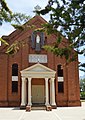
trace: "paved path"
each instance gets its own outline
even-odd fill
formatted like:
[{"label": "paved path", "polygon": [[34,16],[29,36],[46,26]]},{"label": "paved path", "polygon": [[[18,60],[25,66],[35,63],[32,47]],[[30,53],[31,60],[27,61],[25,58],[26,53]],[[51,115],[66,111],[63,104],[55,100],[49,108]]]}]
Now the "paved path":
[{"label": "paved path", "polygon": [[30,112],[26,112],[25,110],[19,110],[19,108],[0,108],[0,120],[85,120],[85,102],[83,102],[82,105],[82,107],[58,107],[58,108],[51,111],[39,110],[34,110]]}]

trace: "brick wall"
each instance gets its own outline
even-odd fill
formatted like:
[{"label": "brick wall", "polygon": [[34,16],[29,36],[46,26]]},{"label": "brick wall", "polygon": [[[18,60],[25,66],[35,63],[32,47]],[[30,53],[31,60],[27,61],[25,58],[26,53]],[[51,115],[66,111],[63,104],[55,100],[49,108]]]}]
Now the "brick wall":
[{"label": "brick wall", "polygon": [[[22,45],[19,51],[16,55],[12,56],[9,56],[4,54],[0,54],[0,92],[0,106],[19,106],[21,101],[21,76],[20,71],[34,64],[31,63],[31,65],[28,60],[29,58],[29,54],[36,54],[35,49],[34,51],[31,47],[30,38],[32,31],[27,29],[28,30],[21,31],[23,32],[17,31],[13,32],[10,36],[9,34],[9,43],[12,43],[17,40],[18,41],[23,41],[25,42],[25,46]],[[57,57],[51,53],[46,51],[42,49],[42,51],[38,54],[46,54],[48,59],[48,63],[44,64],[45,65],[50,68],[56,71],[57,71],[57,67],[58,64],[60,64],[63,66],[64,76],[64,93],[58,93],[58,85],[57,72],[56,73],[55,85],[56,89],[55,88],[56,92],[55,94],[56,96],[56,100],[57,106],[76,106],[80,105],[80,100],[79,85],[78,68],[78,61],[76,62],[71,63],[68,65],[66,65],[66,61],[64,57],[63,58]],[[12,64],[13,64],[16,63],[18,64],[18,93],[12,93]],[[34,17],[32,21],[30,21],[30,24],[32,24],[34,23],[37,27],[41,27],[41,23],[45,22],[42,18],[38,16],[39,17]],[[49,35],[51,36],[46,35],[46,43],[48,44],[52,44],[55,40],[55,35]],[[37,84],[38,80],[37,79],[31,84]],[[42,82],[40,83],[44,84],[43,81],[43,80],[41,80]],[[64,38],[64,42],[66,41]],[[62,48],[62,45],[61,46]]]}]

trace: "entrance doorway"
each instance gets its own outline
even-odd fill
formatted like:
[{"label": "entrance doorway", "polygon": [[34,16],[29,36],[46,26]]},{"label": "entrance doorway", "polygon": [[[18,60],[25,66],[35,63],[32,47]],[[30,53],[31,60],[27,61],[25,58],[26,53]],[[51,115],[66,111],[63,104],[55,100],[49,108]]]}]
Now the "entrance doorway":
[{"label": "entrance doorway", "polygon": [[45,88],[44,90],[44,85],[32,85],[32,104],[44,104],[45,102],[45,90],[44,92]]}]

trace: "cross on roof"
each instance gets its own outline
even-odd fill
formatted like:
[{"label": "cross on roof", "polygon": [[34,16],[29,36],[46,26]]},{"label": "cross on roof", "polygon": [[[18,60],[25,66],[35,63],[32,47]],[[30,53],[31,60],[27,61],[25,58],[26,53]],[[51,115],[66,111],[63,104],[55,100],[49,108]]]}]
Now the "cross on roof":
[{"label": "cross on roof", "polygon": [[34,7],[35,11],[38,11],[42,8],[38,5]]},{"label": "cross on roof", "polygon": [[41,10],[41,7],[38,5],[34,7],[35,10],[33,11],[37,14],[35,15],[39,15],[35,12]]}]

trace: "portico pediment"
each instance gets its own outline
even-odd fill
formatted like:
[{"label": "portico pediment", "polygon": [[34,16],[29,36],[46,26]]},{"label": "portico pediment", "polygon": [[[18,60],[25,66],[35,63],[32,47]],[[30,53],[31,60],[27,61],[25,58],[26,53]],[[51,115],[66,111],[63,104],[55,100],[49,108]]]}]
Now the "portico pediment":
[{"label": "portico pediment", "polygon": [[32,79],[34,77],[39,78],[43,78],[47,76],[47,77],[51,76],[51,77],[55,76],[56,71],[53,70],[39,63],[36,64],[21,71],[21,76],[26,76],[30,77],[31,75]]}]

